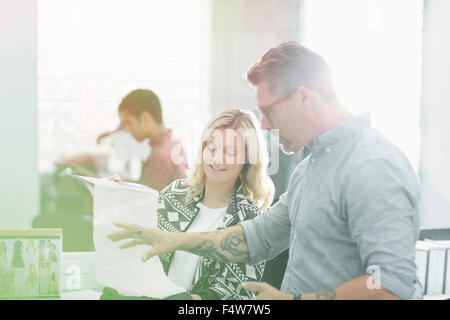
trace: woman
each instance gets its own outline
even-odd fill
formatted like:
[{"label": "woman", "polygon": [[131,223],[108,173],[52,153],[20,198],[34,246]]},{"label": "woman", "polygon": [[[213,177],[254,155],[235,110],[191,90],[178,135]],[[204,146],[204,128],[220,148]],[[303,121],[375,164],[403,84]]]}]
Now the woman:
[{"label": "woman", "polygon": [[[203,134],[201,148],[198,155],[197,163],[186,179],[180,179],[173,182],[160,192],[158,208],[158,227],[163,230],[175,232],[207,232],[228,227],[257,216],[259,212],[270,205],[273,195],[273,185],[266,173],[267,163],[267,150],[254,113],[239,109],[228,109],[217,114],[208,124]],[[231,263],[221,263],[183,251],[176,252],[160,256],[164,271],[173,282],[187,289],[193,299],[228,299],[237,300],[253,298],[255,294],[242,288],[239,283],[250,281],[260,281],[264,270],[264,262],[253,266]],[[130,236],[136,232],[131,230]],[[146,232],[141,227],[141,232]]]}]

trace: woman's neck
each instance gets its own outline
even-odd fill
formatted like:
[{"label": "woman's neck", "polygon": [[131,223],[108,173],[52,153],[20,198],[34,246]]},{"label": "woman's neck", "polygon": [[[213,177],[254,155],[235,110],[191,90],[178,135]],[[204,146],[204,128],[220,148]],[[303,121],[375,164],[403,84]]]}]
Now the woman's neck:
[{"label": "woman's neck", "polygon": [[218,208],[222,208],[228,206],[232,196],[233,192],[234,192],[235,182],[222,184],[214,184],[206,180],[205,185],[205,194],[203,199],[201,202],[206,206],[211,209]]}]

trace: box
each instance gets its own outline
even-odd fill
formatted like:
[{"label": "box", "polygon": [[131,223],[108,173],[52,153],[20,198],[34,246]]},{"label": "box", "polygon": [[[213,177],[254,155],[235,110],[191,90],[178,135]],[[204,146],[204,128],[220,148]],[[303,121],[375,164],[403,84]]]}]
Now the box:
[{"label": "box", "polygon": [[62,240],[62,229],[38,229],[16,230],[4,230],[0,229],[0,299],[26,299],[49,298],[59,298],[61,290],[61,262]]}]

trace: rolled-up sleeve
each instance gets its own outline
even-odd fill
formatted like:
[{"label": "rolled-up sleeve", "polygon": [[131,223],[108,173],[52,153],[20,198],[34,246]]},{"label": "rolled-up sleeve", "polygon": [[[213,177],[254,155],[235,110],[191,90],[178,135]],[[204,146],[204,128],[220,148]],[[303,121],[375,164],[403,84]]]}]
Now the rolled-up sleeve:
[{"label": "rolled-up sleeve", "polygon": [[240,224],[244,231],[248,248],[249,250],[250,260],[249,265],[253,265],[259,262],[275,257],[289,247],[290,221],[289,219],[287,193],[286,193],[281,196],[279,201],[273,206],[267,209],[260,215],[254,219],[241,222]]},{"label": "rolled-up sleeve", "polygon": [[375,272],[371,275],[387,290],[402,299],[409,299],[413,296],[416,282],[415,243],[417,239],[419,227],[418,185],[413,171],[402,169],[387,160],[379,159],[367,162],[352,173],[345,185],[344,200],[350,234],[357,244],[363,266],[368,273]]}]

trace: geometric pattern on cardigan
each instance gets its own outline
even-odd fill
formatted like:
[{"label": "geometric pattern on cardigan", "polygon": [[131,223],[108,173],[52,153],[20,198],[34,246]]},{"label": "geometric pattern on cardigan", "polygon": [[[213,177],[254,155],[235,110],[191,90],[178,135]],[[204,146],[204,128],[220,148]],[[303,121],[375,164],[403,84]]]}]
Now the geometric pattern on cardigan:
[{"label": "geometric pattern on cardigan", "polygon": [[[201,295],[202,299],[229,300],[245,300],[254,298],[255,294],[243,288],[240,283],[250,281],[261,281],[265,265],[264,261],[253,266],[242,263],[221,263],[201,256],[194,278],[193,285],[189,293]],[[161,191],[158,198],[158,227],[163,230],[174,232],[185,232],[196,217],[200,209],[197,204],[203,199],[204,193],[186,202],[188,190],[186,179],[179,179],[174,181]],[[245,196],[242,186],[239,184],[233,194],[224,216],[218,226],[218,230],[235,225],[242,221],[255,218],[260,212],[257,206]],[[174,253],[160,255],[160,260],[167,275]]]}]

